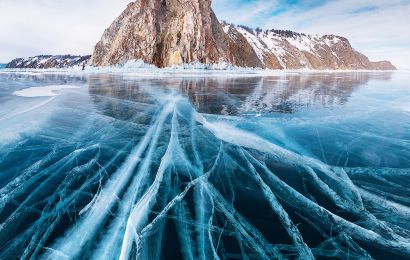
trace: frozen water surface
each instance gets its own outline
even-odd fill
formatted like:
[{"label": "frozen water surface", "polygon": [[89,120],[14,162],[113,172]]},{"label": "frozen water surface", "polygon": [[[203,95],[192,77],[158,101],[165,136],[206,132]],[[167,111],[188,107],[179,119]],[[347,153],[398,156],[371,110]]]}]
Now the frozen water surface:
[{"label": "frozen water surface", "polygon": [[50,85],[52,86],[36,87],[31,87],[13,92],[14,95],[22,97],[42,97],[53,96],[57,96],[59,92],[65,89],[69,89],[78,88],[77,86],[63,85],[55,85],[57,86]]},{"label": "frozen water surface", "polygon": [[[135,73],[87,73],[22,71],[1,71],[0,77],[0,259],[293,259],[333,258],[348,259],[410,259],[410,72],[305,73],[299,72],[272,75],[247,75],[201,74],[154,76]],[[28,91],[31,98],[15,96]]]}]

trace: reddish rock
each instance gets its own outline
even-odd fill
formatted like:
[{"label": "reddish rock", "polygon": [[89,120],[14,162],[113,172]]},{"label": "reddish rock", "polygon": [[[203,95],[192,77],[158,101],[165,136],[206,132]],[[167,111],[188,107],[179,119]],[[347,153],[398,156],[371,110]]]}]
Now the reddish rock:
[{"label": "reddish rock", "polygon": [[92,60],[92,64],[96,66],[103,66],[116,64],[133,59],[141,59],[148,63],[152,63],[159,67],[165,67],[178,64],[196,62],[209,63],[228,62],[232,61],[230,56],[226,38],[221,26],[211,8],[211,1],[201,0],[141,0],[130,4],[126,9],[105,32],[100,42],[96,45]]}]

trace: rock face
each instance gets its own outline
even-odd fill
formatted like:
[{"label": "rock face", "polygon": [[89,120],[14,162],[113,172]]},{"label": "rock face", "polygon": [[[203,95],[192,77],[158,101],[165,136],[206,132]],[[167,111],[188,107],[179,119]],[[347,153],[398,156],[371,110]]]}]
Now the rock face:
[{"label": "rock face", "polygon": [[204,63],[231,62],[226,38],[221,26],[211,8],[211,1],[203,0],[140,0],[128,5],[126,9],[105,32],[100,42],[96,45],[92,60],[93,65],[98,66],[113,65],[133,59],[141,59],[145,62],[154,64],[160,67],[166,67],[171,65],[198,61]]},{"label": "rock face", "polygon": [[15,59],[6,65],[6,68],[28,68],[37,69],[60,68],[67,68],[77,66],[81,66],[85,63],[88,63],[91,57],[90,55],[86,56],[61,55],[52,56],[51,55],[43,55],[39,56],[25,58],[19,58]]},{"label": "rock face", "polygon": [[147,63],[154,64],[159,67],[167,67],[184,63],[198,62],[211,64],[224,62],[243,67],[256,67],[274,69],[348,69],[352,70],[363,69],[390,70],[396,69],[389,61],[371,62],[366,56],[354,50],[346,38],[333,35],[315,36],[301,34],[289,31],[271,30],[265,31],[252,29],[219,22],[212,10],[210,0],[139,0],[129,4],[125,10],[104,33],[101,40],[96,46],[91,61],[92,65],[97,66],[115,65],[129,60],[140,59]]}]

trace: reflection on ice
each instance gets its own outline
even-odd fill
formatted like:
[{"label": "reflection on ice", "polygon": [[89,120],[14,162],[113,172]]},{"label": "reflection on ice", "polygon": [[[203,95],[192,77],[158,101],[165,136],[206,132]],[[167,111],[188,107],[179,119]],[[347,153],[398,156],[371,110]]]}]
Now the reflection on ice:
[{"label": "reflection on ice", "polygon": [[160,87],[177,90],[188,97],[197,110],[202,113],[236,115],[246,113],[291,113],[310,106],[333,106],[345,104],[354,90],[360,86],[366,85],[371,80],[379,80],[388,81],[391,77],[390,73],[361,73],[341,74],[329,73],[307,74],[300,73],[280,76],[237,78],[213,78],[209,77],[197,78],[179,78],[149,79],[135,79],[122,82],[121,86],[112,84],[117,81],[114,75],[91,77],[89,83],[91,93],[104,96],[109,95],[124,99],[141,100],[140,93],[145,97],[144,89]]},{"label": "reflection on ice", "polygon": [[[353,258],[410,257],[410,202],[406,195],[409,191],[410,163],[409,137],[406,131],[398,132],[408,126],[408,121],[398,127],[393,137],[383,133],[384,122],[372,120],[389,109],[388,102],[382,111],[373,105],[371,98],[366,99],[368,111],[349,104],[364,101],[354,92],[373,78],[381,79],[378,74],[348,74],[343,76],[322,74],[309,76],[295,75],[284,78],[198,79],[133,79],[112,75],[89,75],[87,92],[67,93],[57,97],[53,113],[38,130],[4,146],[0,154],[0,258],[82,259],[206,259],[210,258],[255,259],[298,258],[311,260],[318,257]],[[378,162],[365,161],[364,153],[369,151],[384,157]],[[345,115],[353,111],[361,114],[364,125],[354,116]],[[360,149],[354,145],[359,138],[368,146]],[[369,145],[375,140],[385,140],[382,147]],[[370,126],[373,130],[366,138],[362,135]],[[248,113],[261,113],[261,117],[249,117]],[[389,149],[389,155],[380,154],[381,149]],[[395,110],[395,118],[404,116]]]}]

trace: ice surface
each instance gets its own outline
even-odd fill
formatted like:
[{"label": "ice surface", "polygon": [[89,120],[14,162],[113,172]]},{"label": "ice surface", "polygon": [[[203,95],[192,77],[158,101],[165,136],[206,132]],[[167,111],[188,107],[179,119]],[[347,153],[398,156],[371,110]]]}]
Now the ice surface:
[{"label": "ice surface", "polygon": [[[12,72],[0,74],[0,103],[8,105],[0,107],[0,135],[4,136],[12,130],[20,133],[18,138],[0,141],[0,259],[295,259],[335,258],[344,259],[407,259],[410,255],[410,201],[408,197],[410,170],[410,138],[408,113],[402,109],[409,100],[408,75],[383,73],[293,73],[270,76],[191,77],[175,75],[148,77],[131,73],[91,73],[77,74],[34,71],[32,75]],[[20,97],[13,94],[22,88],[41,88],[45,86],[85,86],[72,91],[62,91],[57,95],[41,99]],[[42,120],[32,120],[43,114]]]},{"label": "ice surface", "polygon": [[59,91],[66,89],[74,89],[79,88],[78,86],[62,85],[50,85],[52,86],[34,87],[27,88],[17,91],[13,92],[14,95],[22,97],[50,97],[57,96]]}]

